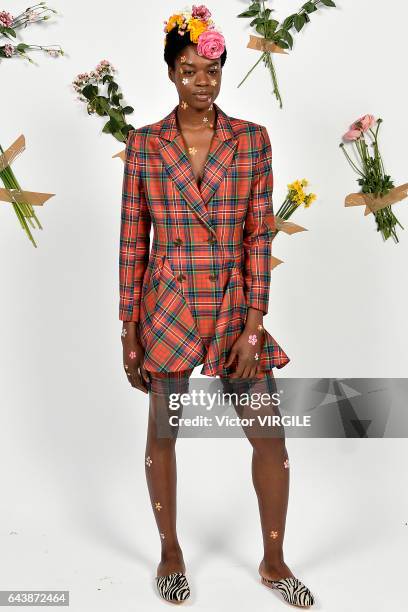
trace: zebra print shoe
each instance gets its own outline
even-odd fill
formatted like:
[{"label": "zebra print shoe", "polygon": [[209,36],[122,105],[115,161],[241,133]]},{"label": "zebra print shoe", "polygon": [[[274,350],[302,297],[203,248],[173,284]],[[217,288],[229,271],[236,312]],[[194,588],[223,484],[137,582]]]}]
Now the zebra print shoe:
[{"label": "zebra print shoe", "polygon": [[289,604],[300,607],[308,607],[314,605],[314,597],[310,591],[300,580],[295,577],[289,577],[276,580],[269,579],[261,576],[261,582],[270,588],[277,589]]},{"label": "zebra print shoe", "polygon": [[161,597],[168,601],[175,603],[181,603],[190,597],[190,590],[186,576],[181,572],[173,572],[164,576],[156,576],[156,582],[157,588]]}]

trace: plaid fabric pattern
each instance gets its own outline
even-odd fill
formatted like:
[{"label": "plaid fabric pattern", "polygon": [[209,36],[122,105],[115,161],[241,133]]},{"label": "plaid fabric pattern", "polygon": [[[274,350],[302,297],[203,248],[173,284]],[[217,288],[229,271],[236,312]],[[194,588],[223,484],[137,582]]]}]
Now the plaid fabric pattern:
[{"label": "plaid fabric pattern", "polygon": [[[201,373],[209,376],[228,375],[234,368],[225,369],[223,365],[231,347],[244,328],[248,306],[268,313],[272,235],[275,225],[272,202],[273,181],[271,144],[266,128],[258,124],[228,116],[214,103],[217,117],[215,129],[201,183],[198,188],[176,119],[177,105],[164,119],[129,132],[127,141],[122,193],[119,265],[120,297],[119,318],[124,321],[138,321],[141,341],[145,349],[144,367],[151,372],[170,372],[186,370],[203,363]],[[290,359],[266,329],[260,359],[261,369],[265,371],[286,365]],[[152,241],[150,237],[152,226],[154,230]]]}]

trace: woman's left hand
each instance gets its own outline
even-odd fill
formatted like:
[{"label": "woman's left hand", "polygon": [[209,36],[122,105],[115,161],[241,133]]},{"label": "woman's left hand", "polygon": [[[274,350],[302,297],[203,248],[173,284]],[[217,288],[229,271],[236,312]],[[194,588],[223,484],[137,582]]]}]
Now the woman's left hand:
[{"label": "woman's left hand", "polygon": [[261,372],[259,363],[264,341],[264,330],[259,331],[256,326],[250,325],[246,325],[242,333],[232,346],[227,360],[225,363],[225,367],[231,366],[235,359],[238,358],[238,363],[235,371],[228,377],[233,378],[252,378]]}]

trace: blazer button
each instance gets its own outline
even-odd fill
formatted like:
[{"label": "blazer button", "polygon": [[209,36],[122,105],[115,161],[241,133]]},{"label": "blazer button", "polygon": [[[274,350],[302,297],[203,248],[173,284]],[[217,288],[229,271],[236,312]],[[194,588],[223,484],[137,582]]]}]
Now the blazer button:
[{"label": "blazer button", "polygon": [[217,274],[210,274],[208,278],[212,281],[213,281],[217,280],[218,276]]},{"label": "blazer button", "polygon": [[182,273],[181,273],[176,276],[178,277],[176,277],[178,281],[182,281],[186,279],[186,276]]},{"label": "blazer button", "polygon": [[179,238],[176,238],[173,242],[173,243],[175,246],[179,246],[183,244],[183,240],[182,239],[178,237]]}]

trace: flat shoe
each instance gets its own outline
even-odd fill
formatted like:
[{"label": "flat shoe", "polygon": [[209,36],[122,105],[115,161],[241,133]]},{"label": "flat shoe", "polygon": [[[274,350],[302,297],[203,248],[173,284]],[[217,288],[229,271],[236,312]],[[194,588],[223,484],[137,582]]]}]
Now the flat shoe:
[{"label": "flat shoe", "polygon": [[310,591],[300,580],[295,577],[288,577],[277,580],[269,579],[261,576],[261,582],[270,588],[277,589],[283,597],[289,604],[301,607],[308,607],[314,605],[314,597]]},{"label": "flat shoe", "polygon": [[175,603],[181,603],[190,597],[190,590],[186,576],[181,572],[173,572],[164,576],[156,576],[156,583],[160,596],[166,600]]}]

